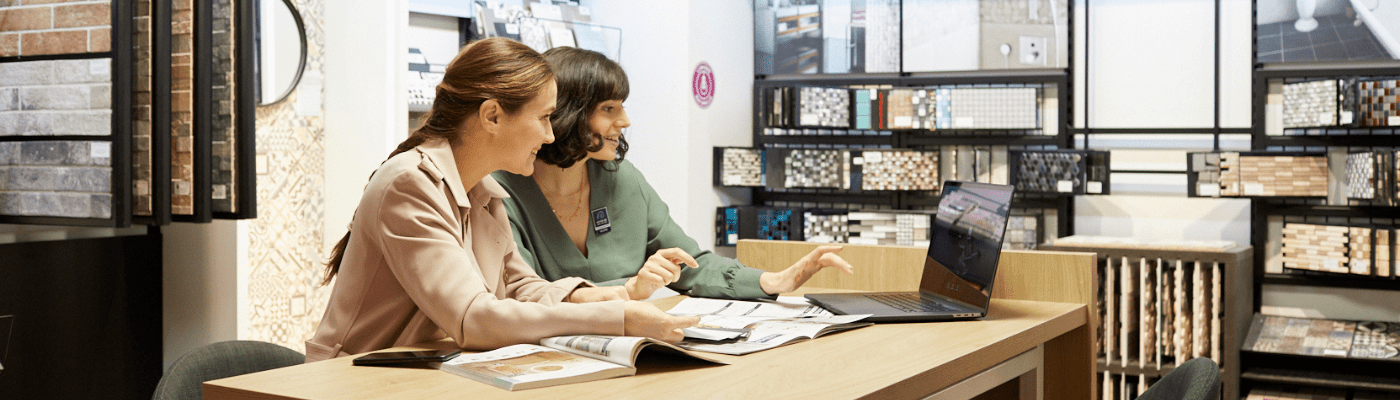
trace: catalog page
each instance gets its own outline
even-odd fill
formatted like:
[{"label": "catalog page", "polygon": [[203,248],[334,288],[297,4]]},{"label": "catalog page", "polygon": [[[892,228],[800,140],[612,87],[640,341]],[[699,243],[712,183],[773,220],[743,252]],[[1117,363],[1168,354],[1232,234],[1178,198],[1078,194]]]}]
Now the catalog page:
[{"label": "catalog page", "polygon": [[577,354],[587,357],[599,358],[609,362],[625,366],[633,367],[635,351],[639,349],[639,345],[648,339],[641,337],[615,336],[588,336],[564,336],[547,338],[542,340],[542,345],[552,348]]},{"label": "catalog page", "polygon": [[812,305],[803,297],[782,296],[772,302],[724,300],[696,298],[685,299],[668,312],[674,315],[700,315],[702,321],[695,327],[685,329],[687,340],[677,345],[684,349],[735,355],[741,355],[772,348],[796,341],[814,338],[826,333],[871,325],[867,323],[856,323],[869,315],[847,315],[837,316],[820,307]]},{"label": "catalog page", "polygon": [[[748,331],[743,337],[734,342],[720,341],[696,340],[689,339],[678,344],[683,349],[734,355],[741,355],[777,347],[792,342],[814,338],[823,334],[836,331],[861,327],[870,325],[870,323],[856,323],[869,315],[847,315],[824,317],[807,317],[776,319],[768,319],[741,326],[747,327]],[[701,326],[707,326],[707,319],[712,318],[723,323],[735,323],[742,317],[702,316]]]},{"label": "catalog page", "polygon": [[510,390],[542,386],[633,374],[633,368],[535,345],[523,344],[510,346],[484,353],[463,355],[443,363],[441,370]]}]

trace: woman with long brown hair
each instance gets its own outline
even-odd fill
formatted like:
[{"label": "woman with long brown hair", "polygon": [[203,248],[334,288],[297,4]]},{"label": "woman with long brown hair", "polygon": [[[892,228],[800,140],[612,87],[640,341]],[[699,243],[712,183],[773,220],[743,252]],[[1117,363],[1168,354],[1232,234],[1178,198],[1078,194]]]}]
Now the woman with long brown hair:
[{"label": "woman with long brown hair", "polygon": [[543,53],[558,78],[558,104],[552,123],[559,140],[541,147],[532,177],[503,170],[493,174],[510,195],[505,204],[522,255],[540,276],[550,279],[579,276],[601,285],[621,285],[632,299],[646,299],[663,286],[693,296],[744,299],[768,298],[797,289],[819,271],[829,267],[851,274],[852,266],[839,256],[840,246],[821,246],[780,272],[767,272],[745,266],[736,260],[703,250],[670,217],[668,208],[636,167],[622,159],[629,148],[622,131],[631,125],[623,104],[629,93],[628,79],[621,66],[597,52],[569,47],[558,47]]},{"label": "woman with long brown hair", "polygon": [[598,288],[577,277],[550,282],[539,277],[518,253],[501,199],[508,195],[488,174],[499,169],[529,176],[539,147],[553,141],[550,117],[555,107],[557,91],[553,72],[541,56],[521,43],[494,37],[466,45],[448,67],[432,107],[422,126],[413,132],[371,176],[346,236],[337,244],[328,263],[327,283],[338,276],[327,310],[313,338],[306,342],[308,362],[449,337],[464,349],[489,349],[513,344],[538,342],[541,338],[569,334],[597,334],[643,336],[676,342],[683,337],[679,329],[697,324],[698,317],[681,318],[666,314],[650,304],[629,300],[619,288]]}]

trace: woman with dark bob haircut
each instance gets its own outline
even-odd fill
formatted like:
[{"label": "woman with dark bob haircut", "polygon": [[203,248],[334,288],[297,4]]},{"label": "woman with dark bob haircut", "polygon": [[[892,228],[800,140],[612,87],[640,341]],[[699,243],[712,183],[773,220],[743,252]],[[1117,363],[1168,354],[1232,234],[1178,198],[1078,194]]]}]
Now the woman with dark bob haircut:
[{"label": "woman with dark bob haircut", "polygon": [[616,288],[599,288],[577,277],[551,282],[540,278],[525,261],[512,240],[503,203],[506,193],[488,174],[499,169],[527,176],[533,172],[537,150],[554,140],[550,118],[556,107],[555,76],[543,58],[529,47],[509,39],[493,38],[467,44],[449,65],[427,118],[371,176],[347,233],[333,249],[325,282],[337,277],[328,308],[313,337],[305,343],[308,362],[451,337],[460,348],[480,350],[522,343],[536,343],[544,337],[574,334],[630,335],[678,342],[683,336],[679,329],[697,324],[699,319],[670,316],[649,303],[627,300]]},{"label": "woman with dark bob haircut", "polygon": [[562,46],[543,53],[555,72],[559,91],[553,121],[556,142],[542,146],[531,177],[506,171],[493,174],[511,196],[505,202],[520,253],[539,275],[551,280],[578,276],[602,286],[621,286],[629,299],[646,299],[662,286],[694,296],[739,299],[769,298],[797,289],[823,267],[836,267],[851,274],[851,266],[836,254],[841,246],[822,246],[781,272],[766,272],[745,266],[735,260],[704,251],[670,218],[668,208],[634,165],[623,159],[628,147],[621,131],[631,125],[623,104],[629,94],[628,78],[620,66],[597,52]]}]

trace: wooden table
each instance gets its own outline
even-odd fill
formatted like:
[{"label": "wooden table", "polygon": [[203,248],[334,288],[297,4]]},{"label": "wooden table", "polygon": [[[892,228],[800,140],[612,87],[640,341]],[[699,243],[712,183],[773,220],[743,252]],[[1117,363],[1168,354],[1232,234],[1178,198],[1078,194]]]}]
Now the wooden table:
[{"label": "wooden table", "polygon": [[[943,391],[938,397],[966,398],[1012,379],[1020,386],[1012,392],[1024,398],[1092,398],[1092,364],[1088,364],[1090,315],[1086,304],[994,299],[988,317],[977,321],[895,324],[879,324],[742,356],[713,355],[733,364],[725,366],[676,360],[644,353],[635,376],[511,392],[439,371],[351,366],[351,356],[208,382],[204,384],[204,399],[263,399],[308,398],[361,399],[379,398],[528,399],[550,398],[571,399],[688,399],[870,398],[875,399],[921,398]],[[659,307],[667,310],[681,299],[676,297],[657,301]],[[451,341],[422,344],[422,349],[451,347]],[[803,289],[807,292],[844,291],[835,289]]]}]

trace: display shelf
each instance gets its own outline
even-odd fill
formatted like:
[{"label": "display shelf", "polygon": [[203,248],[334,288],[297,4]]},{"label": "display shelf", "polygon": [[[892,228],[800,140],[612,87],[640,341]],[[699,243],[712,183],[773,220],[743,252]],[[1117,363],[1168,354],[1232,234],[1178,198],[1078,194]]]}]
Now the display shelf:
[{"label": "display shelf", "polygon": [[753,194],[755,203],[768,204],[774,202],[800,203],[837,204],[856,204],[895,207],[899,204],[898,199],[898,193],[890,191],[861,191],[839,190],[796,189],[776,190],[757,188]]},{"label": "display shelf", "polygon": [[1096,364],[1098,371],[1126,375],[1139,375],[1151,377],[1160,377],[1169,373],[1177,367],[1177,364],[1163,365],[1159,368],[1133,366],[1140,364],[1140,360],[1133,358],[1127,359],[1127,366],[1117,363],[1110,363],[1103,357],[1098,357]]},{"label": "display shelf", "polygon": [[[1377,83],[1383,88],[1400,78],[1400,63],[1387,60],[1374,62],[1295,64],[1256,64],[1253,73],[1253,129],[1250,148],[1255,151],[1350,153],[1378,147],[1392,149],[1400,135],[1400,125],[1385,99],[1390,93],[1374,93]],[[1322,198],[1251,198],[1251,242],[1254,248],[1254,311],[1258,311],[1264,285],[1277,285],[1355,289],[1400,290],[1400,282],[1389,276],[1354,275],[1282,268],[1285,264],[1280,253],[1288,236],[1278,230],[1291,223],[1354,227],[1392,227],[1400,212],[1389,199],[1351,199],[1346,192],[1346,174],[1331,170],[1328,195]],[[1241,378],[1243,388],[1255,384],[1270,383],[1400,392],[1400,378],[1394,374],[1397,362],[1366,359],[1271,353],[1241,349]],[[1334,156],[1329,158],[1330,169],[1346,164]],[[1307,233],[1295,233],[1294,240],[1308,240]]]},{"label": "display shelf", "polygon": [[[1250,326],[1252,303],[1247,291],[1253,286],[1252,249],[1242,246],[1219,250],[1179,250],[1137,245],[1080,245],[1061,242],[1039,246],[1041,250],[1097,253],[1098,265],[1096,288],[1101,314],[1096,316],[1101,327],[1094,350],[1099,358],[1099,371],[1122,375],[1161,376],[1173,369],[1176,364],[1198,356],[1208,356],[1220,366],[1225,398],[1236,398],[1239,393],[1240,348]],[[1156,324],[1158,329],[1141,329],[1144,323]],[[1202,349],[1199,341],[1206,338],[1209,349]],[[1156,309],[1156,314],[1142,312]]]},{"label": "display shelf", "polygon": [[1400,392],[1400,379],[1365,375],[1357,375],[1327,372],[1320,372],[1313,370],[1297,370],[1259,367],[1261,368],[1250,368],[1241,374],[1241,378],[1250,381],[1328,387],[1362,389],[1377,390],[1393,392]]},{"label": "display shelf", "polygon": [[[764,187],[750,186],[753,206],[821,208],[890,212],[930,210],[937,206],[938,190],[858,190],[835,188],[780,188],[787,180],[783,156],[772,151],[791,149],[844,150],[855,152],[874,150],[938,152],[937,181],[953,179],[1007,182],[1007,151],[1042,151],[1072,149],[1069,120],[1070,76],[1067,68],[1032,70],[974,71],[909,74],[757,75],[754,84],[753,148],[765,151]],[[933,120],[950,117],[934,112],[951,112],[954,89],[1004,89],[1034,89],[1035,100],[1019,113],[975,118],[976,125],[963,118],[958,128],[937,128]],[[1018,194],[1014,207],[1022,207],[1053,225],[1044,230],[1065,235],[1073,232],[1072,195],[1044,196]],[[914,100],[927,100],[908,114],[893,113],[879,106],[896,104],[903,90],[914,92]],[[865,181],[863,161],[854,162],[837,174],[851,174],[850,186],[856,187]],[[966,93],[1011,96],[1024,100],[1030,91],[995,91]],[[943,105],[934,104],[935,96],[950,95]],[[899,116],[913,116],[915,123],[894,120]],[[827,178],[825,173],[810,177],[823,183]],[[1023,128],[989,128],[1025,124]],[[960,160],[963,154],[978,155]],[[968,126],[988,126],[974,129]]]},{"label": "display shelf", "polygon": [[1386,278],[1360,277],[1337,274],[1318,273],[1314,274],[1285,274],[1265,273],[1261,279],[1261,284],[1284,285],[1311,286],[1362,289],[1391,290],[1400,290],[1400,280]]}]

